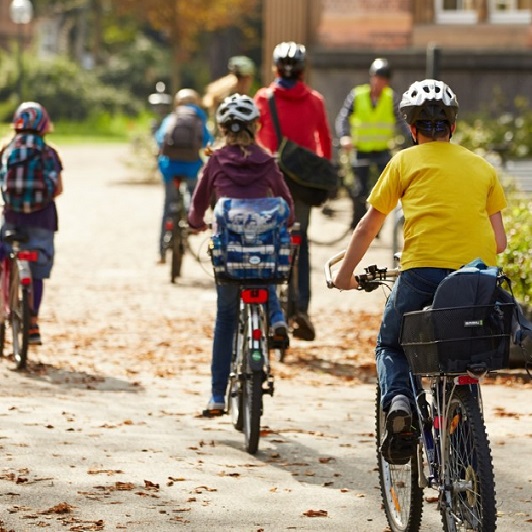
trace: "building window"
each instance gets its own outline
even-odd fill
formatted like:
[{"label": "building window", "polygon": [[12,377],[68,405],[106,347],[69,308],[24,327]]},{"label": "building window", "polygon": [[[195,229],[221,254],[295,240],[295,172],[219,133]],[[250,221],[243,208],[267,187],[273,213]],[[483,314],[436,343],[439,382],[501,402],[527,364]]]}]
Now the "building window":
[{"label": "building window", "polygon": [[475,24],[478,20],[478,15],[475,9],[474,0],[435,0],[435,19],[437,24]]},{"label": "building window", "polygon": [[489,21],[493,23],[512,24],[530,24],[532,20],[532,0],[489,0]]}]

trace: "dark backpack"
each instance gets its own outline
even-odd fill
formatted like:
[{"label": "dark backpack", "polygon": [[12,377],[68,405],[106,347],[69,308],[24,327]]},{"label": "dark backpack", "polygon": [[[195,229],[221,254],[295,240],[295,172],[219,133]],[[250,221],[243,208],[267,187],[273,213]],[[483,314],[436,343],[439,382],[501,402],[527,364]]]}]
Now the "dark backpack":
[{"label": "dark backpack", "polygon": [[46,158],[46,151],[48,147],[42,142],[25,142],[25,138],[16,137],[3,152],[0,173],[1,192],[5,203],[12,211],[24,213],[32,213],[43,209],[52,201],[56,186],[58,175],[52,160]]},{"label": "dark backpack", "polygon": [[192,106],[179,106],[176,110],[170,117],[167,124],[161,149],[161,154],[175,160],[186,161],[192,162],[199,160],[199,151],[203,144],[203,121]]},{"label": "dark backpack", "polygon": [[[522,345],[526,337],[532,338],[532,323],[526,319],[520,306],[513,296],[510,279],[501,273],[497,267],[490,267],[484,264],[480,258],[451,273],[441,281],[435,293],[432,306],[433,310],[440,309],[461,307],[484,306],[496,304],[515,305],[512,315],[511,334],[514,344]],[[508,289],[503,288],[504,284]]]}]

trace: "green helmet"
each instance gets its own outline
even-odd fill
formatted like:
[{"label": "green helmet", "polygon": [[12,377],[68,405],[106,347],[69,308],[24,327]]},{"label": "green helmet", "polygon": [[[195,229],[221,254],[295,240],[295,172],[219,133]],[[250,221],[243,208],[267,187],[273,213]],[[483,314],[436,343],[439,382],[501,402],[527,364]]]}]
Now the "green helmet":
[{"label": "green helmet", "polygon": [[228,69],[230,73],[232,73],[238,77],[247,76],[253,76],[255,73],[255,64],[249,57],[245,56],[234,56],[229,59],[228,65]]}]

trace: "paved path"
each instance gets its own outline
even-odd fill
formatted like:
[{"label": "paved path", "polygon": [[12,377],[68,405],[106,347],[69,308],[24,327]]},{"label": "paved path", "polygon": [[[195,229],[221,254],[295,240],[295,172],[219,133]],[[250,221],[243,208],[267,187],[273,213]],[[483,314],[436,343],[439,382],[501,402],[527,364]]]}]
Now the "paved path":
[{"label": "paved path", "polygon": [[[370,355],[383,294],[335,293],[324,288],[321,272],[324,259],[337,250],[314,247],[312,258],[315,271],[313,311],[318,329],[318,340],[310,344],[294,342],[285,365],[275,365],[276,391],[273,398],[266,397],[260,451],[253,457],[243,451],[243,439],[226,418],[207,420],[197,416],[208,398],[210,350],[214,304],[212,277],[188,256],[182,280],[171,286],[167,267],[155,267],[156,241],[163,187],[129,183],[131,176],[119,159],[127,154],[125,147],[65,147],[65,195],[58,200],[61,222],[53,279],[47,285],[41,320],[44,345],[31,351],[29,372],[14,372],[12,360],[0,360],[0,531],[55,530],[196,530],[280,531],[285,530],[384,531],[387,525],[382,511],[375,467],[373,402],[375,387]],[[516,384],[512,375],[511,386],[501,384],[485,386],[486,419],[492,443],[497,483],[499,531],[531,530],[532,478],[528,460],[532,450],[532,388]],[[441,530],[440,520],[434,503],[426,502],[422,531]],[[386,233],[371,251],[371,262],[384,263],[391,257]]]}]

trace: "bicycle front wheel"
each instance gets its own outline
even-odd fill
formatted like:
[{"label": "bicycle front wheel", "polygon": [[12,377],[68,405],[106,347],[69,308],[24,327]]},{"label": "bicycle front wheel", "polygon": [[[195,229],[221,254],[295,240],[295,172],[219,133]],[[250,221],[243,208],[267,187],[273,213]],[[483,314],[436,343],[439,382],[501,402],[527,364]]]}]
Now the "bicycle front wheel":
[{"label": "bicycle front wheel", "polygon": [[243,422],[243,427],[245,438],[245,443],[246,451],[251,454],[255,454],[258,448],[260,433],[260,421],[262,413],[262,393],[263,371],[253,371],[246,374],[243,390],[243,407],[244,411]]},{"label": "bicycle front wheel", "polygon": [[405,465],[392,465],[385,461],[380,451],[385,434],[385,427],[386,413],[382,410],[380,388],[377,383],[376,406],[376,436],[377,454],[380,488],[387,520],[392,532],[411,532],[419,530],[421,522],[423,506],[423,489],[418,486],[418,467],[417,456],[413,456],[411,460]]},{"label": "bicycle front wheel", "polygon": [[27,364],[27,357],[29,341],[30,311],[29,304],[30,294],[28,288],[20,286],[18,278],[18,270],[13,268],[13,274],[11,278],[11,292],[9,321],[12,331],[13,353],[17,369],[25,369]]},{"label": "bicycle front wheel", "polygon": [[319,209],[313,209],[311,222],[308,229],[308,237],[311,242],[317,245],[328,246],[340,243],[352,232],[351,224],[353,219],[353,202],[345,188],[341,188],[337,193],[337,197],[327,200],[325,204]]},{"label": "bicycle front wheel", "polygon": [[455,388],[449,401],[449,407],[443,442],[443,469],[442,474],[445,484],[440,507],[445,532],[452,532],[470,530],[488,532],[496,530],[496,513],[495,484],[490,446],[478,400],[470,387],[460,386]]}]

